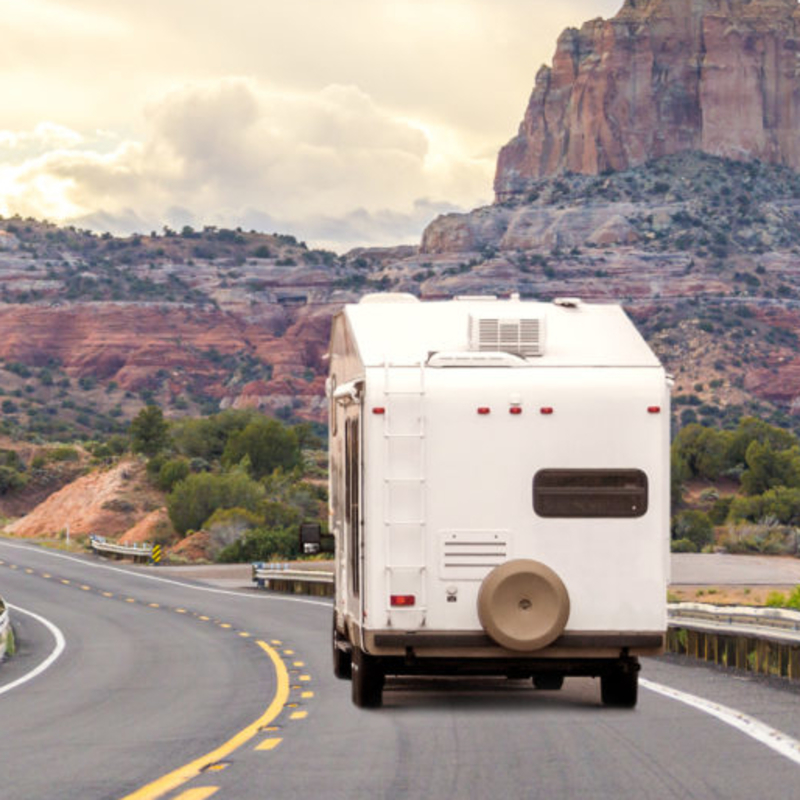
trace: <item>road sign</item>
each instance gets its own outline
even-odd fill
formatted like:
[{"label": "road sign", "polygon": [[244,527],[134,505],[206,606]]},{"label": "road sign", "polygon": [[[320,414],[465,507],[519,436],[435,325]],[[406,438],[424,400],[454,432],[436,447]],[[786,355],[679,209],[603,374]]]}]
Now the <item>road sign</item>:
[{"label": "road sign", "polygon": [[159,544],[154,544],[151,557],[154,564],[160,563],[162,556],[162,546]]}]

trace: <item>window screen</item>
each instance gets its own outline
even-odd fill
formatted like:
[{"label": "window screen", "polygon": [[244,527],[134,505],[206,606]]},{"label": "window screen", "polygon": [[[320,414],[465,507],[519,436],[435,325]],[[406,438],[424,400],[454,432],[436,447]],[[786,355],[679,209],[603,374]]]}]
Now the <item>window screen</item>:
[{"label": "window screen", "polygon": [[533,485],[533,500],[535,513],[542,517],[580,518],[622,518],[641,517],[646,513],[648,505],[648,482],[646,474],[640,470],[545,469],[536,473]]}]

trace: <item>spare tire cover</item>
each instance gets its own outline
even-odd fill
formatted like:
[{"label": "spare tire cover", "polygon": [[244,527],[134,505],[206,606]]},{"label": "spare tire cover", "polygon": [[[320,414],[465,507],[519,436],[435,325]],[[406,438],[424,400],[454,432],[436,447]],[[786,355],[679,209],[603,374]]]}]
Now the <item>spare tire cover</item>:
[{"label": "spare tire cover", "polygon": [[532,651],[546,647],[562,634],[570,614],[569,594],[559,576],[550,568],[538,561],[520,559],[508,562],[494,569],[483,581],[478,598],[478,611],[481,624],[492,639],[503,647],[517,651]]}]

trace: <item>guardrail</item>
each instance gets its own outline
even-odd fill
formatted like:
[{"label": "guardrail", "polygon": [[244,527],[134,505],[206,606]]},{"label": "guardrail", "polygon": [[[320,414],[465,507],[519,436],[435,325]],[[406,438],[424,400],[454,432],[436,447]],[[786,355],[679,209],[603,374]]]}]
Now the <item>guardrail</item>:
[{"label": "guardrail", "polygon": [[714,606],[691,603],[669,605],[669,626],[667,645],[669,651],[749,672],[783,677],[792,680],[800,680],[800,612],[786,609]]},{"label": "guardrail", "polygon": [[4,601],[0,596],[0,662],[4,658],[10,636],[10,617]]},{"label": "guardrail", "polygon": [[147,562],[151,560],[153,555],[153,545],[148,543],[124,545],[106,541],[105,537],[93,535],[90,535],[90,546],[96,553],[109,555],[120,558],[132,558],[135,562],[142,561]]},{"label": "guardrail", "polygon": [[252,565],[252,579],[258,588],[266,588],[276,591],[293,594],[305,594],[332,597],[334,593],[334,574],[330,571],[294,569],[287,564],[257,562]]}]

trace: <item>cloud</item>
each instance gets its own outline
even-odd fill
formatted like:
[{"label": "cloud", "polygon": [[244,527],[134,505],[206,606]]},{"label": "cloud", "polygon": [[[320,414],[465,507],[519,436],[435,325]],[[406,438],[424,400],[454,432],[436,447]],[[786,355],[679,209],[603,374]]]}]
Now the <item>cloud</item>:
[{"label": "cloud", "polygon": [[[364,244],[390,244],[417,239],[426,223],[444,207],[466,207],[488,197],[493,164],[490,159],[470,159],[453,152],[453,133],[430,128],[383,108],[357,86],[332,85],[314,93],[282,92],[252,79],[230,78],[189,84],[172,90],[145,109],[149,132],[143,141],[119,141],[113,150],[101,152],[99,140],[50,123],[39,124],[33,131],[0,133],[0,144],[10,148],[33,143],[45,152],[0,167],[0,213],[44,216],[57,221],[75,221],[120,233],[158,229],[180,217],[183,224],[207,224],[277,230],[283,227],[312,242],[340,248]],[[426,195],[438,200],[420,201]]]},{"label": "cloud", "polygon": [[[257,227],[273,220],[312,242],[318,239],[330,246],[350,246],[361,243],[395,243],[386,235],[409,241],[410,235],[418,236],[428,219],[423,216],[448,200],[463,208],[488,197],[493,161],[469,158],[453,151],[453,136],[408,119],[382,107],[358,87],[333,85],[314,93],[282,92],[252,79],[228,78],[191,84],[174,89],[147,107],[145,114],[150,129],[143,141],[123,140],[107,153],[91,146],[98,141],[48,123],[29,133],[0,134],[0,142],[36,141],[42,146],[59,145],[37,156],[0,167],[0,213],[30,215],[113,226],[117,233],[146,222],[145,230],[169,224],[176,207],[186,209],[196,224]],[[433,205],[419,200],[420,195],[436,198]]]},{"label": "cloud", "polygon": [[274,220],[302,238],[349,242],[355,237],[399,236],[405,241],[423,227],[420,198],[466,208],[490,201],[496,151],[515,133],[539,65],[551,59],[559,31],[593,16],[614,14],[622,0],[495,0],[363,0],[270,2],[239,0],[232,4],[201,0],[4,0],[4,39],[0,62],[0,94],[4,99],[4,131],[0,131],[0,211],[62,220],[85,219],[120,230],[160,228],[178,216],[198,223],[237,226],[244,220]]}]

